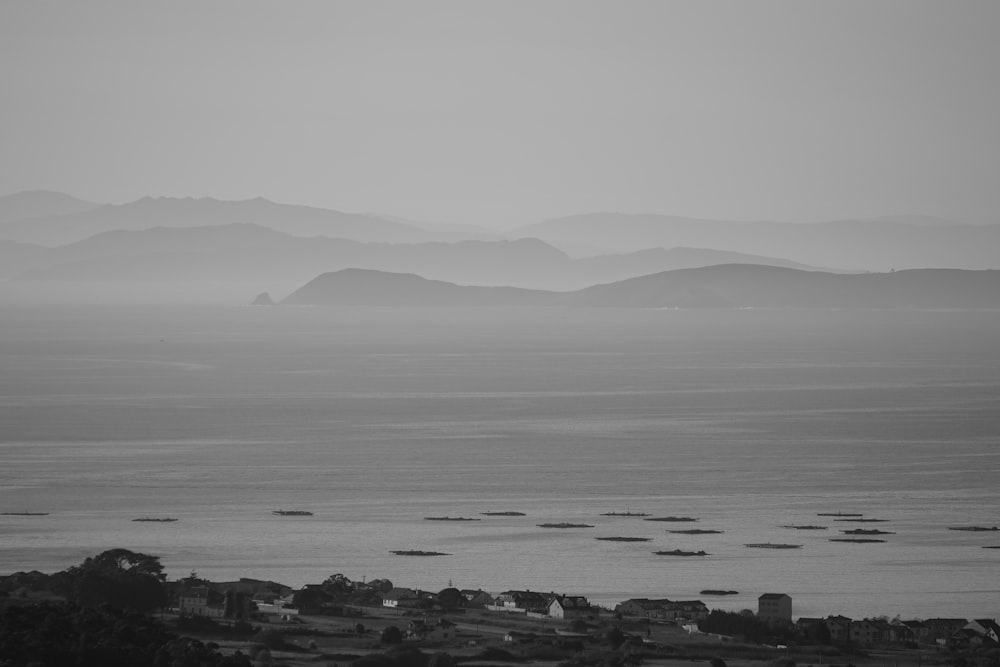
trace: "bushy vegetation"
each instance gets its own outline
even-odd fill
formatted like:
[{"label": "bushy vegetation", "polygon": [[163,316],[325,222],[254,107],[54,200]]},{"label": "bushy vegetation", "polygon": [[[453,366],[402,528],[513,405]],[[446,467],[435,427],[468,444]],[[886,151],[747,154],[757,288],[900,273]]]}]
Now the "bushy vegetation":
[{"label": "bushy vegetation", "polygon": [[198,640],[177,637],[156,620],[138,613],[117,610],[106,605],[95,608],[82,608],[72,604],[42,603],[44,604],[7,606],[0,613],[0,667],[21,667],[37,665],[124,667],[186,667],[190,665],[209,667],[250,667],[250,661],[242,654],[226,657]]},{"label": "bushy vegetation", "polygon": [[771,643],[777,640],[787,641],[795,637],[794,627],[785,628],[772,626],[762,621],[754,615],[735,612],[730,612],[716,609],[711,611],[707,618],[698,621],[698,628],[703,632],[743,638],[755,643]]},{"label": "bushy vegetation", "polygon": [[106,551],[96,556],[88,558],[82,563],[54,576],[54,588],[72,602],[82,607],[92,607],[106,604],[119,609],[140,612],[149,612],[163,607],[166,603],[165,573],[157,557],[118,548]]}]

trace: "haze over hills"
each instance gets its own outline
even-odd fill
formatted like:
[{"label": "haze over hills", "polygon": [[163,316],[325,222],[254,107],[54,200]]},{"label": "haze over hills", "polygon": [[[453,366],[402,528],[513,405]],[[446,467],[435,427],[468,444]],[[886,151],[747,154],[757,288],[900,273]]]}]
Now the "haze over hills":
[{"label": "haze over hills", "polygon": [[364,268],[415,273],[431,278],[474,285],[504,285],[551,289],[572,289],[670,269],[733,262],[812,268],[779,259],[689,248],[654,249],[628,254],[576,259],[537,239],[414,243],[410,244],[366,243],[343,239],[294,237],[259,225],[241,223],[216,226],[105,232],[79,242],[55,248],[0,242],[0,277],[34,281],[91,282],[222,282],[260,285],[263,280],[295,286],[320,273],[346,268]]},{"label": "haze over hills", "polygon": [[335,210],[277,203],[261,198],[236,201],[223,201],[211,198],[158,198],[146,197],[123,205],[107,205],[79,212],[24,219],[0,224],[0,239],[11,240],[53,246],[72,243],[103,232],[121,230],[140,230],[158,227],[191,227],[246,223],[252,223],[300,236],[315,236],[322,235],[363,241],[416,242],[440,238],[435,233],[376,216],[341,212]]},{"label": "haze over hills", "polygon": [[46,216],[80,213],[99,208],[100,204],[82,200],[60,192],[41,190],[31,190],[0,196],[0,224]]},{"label": "haze over hills", "polygon": [[647,308],[915,308],[1000,308],[1000,271],[976,271],[945,269],[925,269],[873,274],[837,274],[755,265],[732,264],[669,271],[569,292],[459,286],[451,283],[430,280],[414,275],[354,269],[322,274],[288,296],[280,304],[338,306],[553,306]]},{"label": "haze over hills", "polygon": [[[868,220],[845,220],[816,223],[736,222],[651,214],[592,213],[543,221],[508,232],[497,232],[470,225],[416,222],[389,215],[361,214],[273,202],[262,198],[226,202],[210,198],[145,198],[126,204],[101,206],[56,193],[21,193],[0,198],[0,239],[60,247],[107,231],[253,224],[301,237],[320,236],[364,242],[410,243],[536,238],[575,256],[600,256],[676,247],[702,248],[759,257],[784,258],[792,266],[825,267],[855,271],[913,268],[999,268],[1000,225],[976,226],[924,215],[887,216]],[[379,266],[401,270],[410,270],[409,266]],[[652,270],[680,267],[647,265]],[[746,261],[751,258],[731,257],[732,261]],[[609,274],[597,280],[623,277]]]},{"label": "haze over hills", "polygon": [[[729,222],[660,215],[591,214],[545,221],[505,234],[467,225],[450,225],[276,203],[262,198],[238,201],[182,198],[144,198],[124,205],[100,205],[53,192],[35,191],[0,198],[0,279],[8,280],[5,290],[46,289],[101,283],[104,288],[128,286],[141,295],[140,285],[156,285],[167,293],[213,295],[224,285],[228,299],[236,293],[290,290],[319,274],[350,268],[410,273],[469,286],[502,286],[565,291],[673,270],[723,264],[755,264],[807,270],[852,271],[915,268],[999,268],[1000,226],[974,226],[927,216],[891,216],[874,220],[815,223]],[[586,247],[585,257],[570,255]]]},{"label": "haze over hills", "polygon": [[975,269],[1000,268],[1000,225],[975,226],[951,223],[931,224],[938,219],[925,216],[898,216],[872,220],[813,223],[743,222],[704,220],[665,215],[638,215],[614,213],[596,213],[549,220],[519,228],[516,233],[541,239],[558,247],[573,243],[606,248],[618,253],[663,246],[691,246],[783,257],[810,265],[834,267],[858,271],[884,271],[903,268],[958,268]]}]

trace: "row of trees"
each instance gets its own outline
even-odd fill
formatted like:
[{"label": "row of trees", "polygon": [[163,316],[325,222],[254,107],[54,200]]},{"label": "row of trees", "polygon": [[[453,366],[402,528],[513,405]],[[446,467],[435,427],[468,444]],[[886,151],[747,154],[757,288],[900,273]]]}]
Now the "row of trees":
[{"label": "row of trees", "polygon": [[48,603],[6,606],[0,613],[0,667],[24,667],[30,665],[99,665],[103,667],[188,667],[195,664],[201,667],[252,667],[249,659],[241,653],[225,657],[209,645],[193,639],[179,637],[171,633],[156,619],[140,613],[128,612],[105,605],[94,608],[84,608],[71,604]]}]

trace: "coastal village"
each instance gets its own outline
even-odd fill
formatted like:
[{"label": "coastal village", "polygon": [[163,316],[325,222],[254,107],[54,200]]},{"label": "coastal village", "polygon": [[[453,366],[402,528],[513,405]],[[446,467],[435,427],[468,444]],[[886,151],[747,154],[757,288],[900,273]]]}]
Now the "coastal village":
[{"label": "coastal village", "polygon": [[[583,595],[511,589],[497,593],[451,586],[436,592],[396,585],[387,579],[353,581],[340,573],[297,589],[276,582],[245,578],[224,582],[208,581],[193,571],[187,577],[168,581],[157,557],[115,548],[85,560],[82,564],[50,575],[35,571],[0,576],[0,666],[3,662],[4,641],[22,645],[23,635],[8,636],[12,621],[29,614],[69,614],[93,624],[93,612],[134,613],[165,628],[213,657],[211,662],[181,660],[179,664],[255,666],[450,667],[466,663],[473,667],[498,667],[513,663],[543,667],[636,667],[641,664],[672,667],[778,667],[1000,667],[1000,627],[994,618],[901,618],[795,617],[791,594],[771,591],[758,596],[756,608],[724,612],[699,599],[631,598],[610,606],[594,605]],[[703,590],[704,598],[722,598],[737,591]],[[94,636],[92,627],[78,641]]]},{"label": "coastal village", "polygon": [[[219,589],[240,589],[262,593],[261,598],[250,598],[246,614],[277,622],[289,622],[309,614],[355,615],[359,617],[393,612],[404,615],[446,615],[457,610],[477,610],[538,621],[610,618],[647,621],[675,626],[690,634],[705,634],[698,624],[709,618],[710,609],[703,601],[638,598],[628,599],[609,609],[591,605],[584,596],[516,590],[493,594],[481,590],[449,589],[436,593],[401,587],[384,590],[385,580],[353,582],[336,574],[332,584],[307,585],[296,592],[280,584],[244,579],[235,584],[220,584]],[[942,648],[1000,646],[1000,627],[994,619],[930,618],[921,620],[853,619],[838,614],[823,618],[805,617],[793,618],[791,596],[783,593],[766,593],[759,596],[754,618],[771,627],[786,632],[793,630],[805,639],[828,643],[870,648],[896,645],[927,644]],[[178,613],[213,618],[227,618],[224,597],[212,586],[197,586],[184,591],[179,597]],[[454,635],[442,630],[433,632],[424,624],[419,630],[408,634],[407,639],[446,639]],[[358,594],[371,599],[372,594],[379,594],[380,606],[357,603]],[[519,633],[515,632],[507,641],[513,641]],[[337,595],[349,591],[356,595]]]},{"label": "coastal village", "polygon": [[386,580],[352,581],[341,575],[294,590],[279,584],[248,579],[214,585],[200,580],[193,576],[174,583],[177,605],[170,610],[182,617],[205,618],[221,622],[245,619],[295,634],[298,628],[338,626],[359,635],[379,629],[383,638],[387,628],[398,628],[400,644],[443,650],[474,650],[493,645],[513,649],[541,645],[585,651],[588,643],[604,643],[609,632],[621,631],[626,658],[621,664],[677,659],[686,664],[693,658],[682,646],[697,647],[697,652],[725,655],[728,663],[740,663],[748,647],[756,647],[749,654],[781,662],[781,667],[794,665],[879,664],[901,664],[996,665],[1000,650],[1000,628],[995,619],[933,618],[924,619],[823,617],[794,617],[792,597],[785,593],[765,593],[759,596],[757,609],[738,612],[713,611],[704,601],[661,598],[631,598],[609,608],[592,605],[585,596],[518,589],[492,593],[477,589],[447,588],[437,593],[396,586]]}]

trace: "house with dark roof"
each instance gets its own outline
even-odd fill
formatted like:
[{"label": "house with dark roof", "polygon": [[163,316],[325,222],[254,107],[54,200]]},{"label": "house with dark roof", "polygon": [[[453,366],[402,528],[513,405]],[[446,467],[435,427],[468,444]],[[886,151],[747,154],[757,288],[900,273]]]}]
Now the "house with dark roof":
[{"label": "house with dark roof", "polygon": [[758,611],[757,615],[760,620],[769,623],[786,623],[790,624],[792,621],[792,599],[789,595],[780,593],[766,593],[758,596]]},{"label": "house with dark roof", "polygon": [[1000,645],[1000,627],[994,619],[973,619],[963,627],[963,631],[970,631],[983,640],[978,645],[996,646]]},{"label": "house with dark roof", "polygon": [[922,643],[928,641],[929,630],[925,624],[919,620],[908,620],[896,622],[891,624],[894,635],[894,640],[903,643]]},{"label": "house with dark roof", "polygon": [[465,608],[486,608],[484,607],[495,605],[498,601],[490,594],[481,590],[464,589],[460,591],[465,601]]},{"label": "house with dark roof", "polygon": [[183,616],[197,616],[211,618],[223,618],[225,614],[225,599],[223,595],[205,586],[186,589],[179,594],[178,613]]},{"label": "house with dark roof", "polygon": [[625,616],[634,616],[648,618],[663,618],[663,608],[672,601],[665,599],[634,598],[623,601],[615,607],[615,613]]},{"label": "house with dark roof", "polygon": [[422,596],[420,592],[415,590],[403,587],[399,587],[382,594],[382,606],[392,608],[418,608],[422,602]]},{"label": "house with dark roof", "polygon": [[511,590],[501,593],[498,597],[498,603],[507,610],[513,612],[525,613],[546,614],[549,606],[549,597],[536,592],[528,591]]},{"label": "house with dark roof", "polygon": [[570,619],[582,617],[592,613],[592,609],[588,600],[582,596],[571,596],[555,595],[550,600],[547,611],[549,617],[561,619]]},{"label": "house with dark roof", "polygon": [[616,605],[615,612],[624,616],[633,616],[653,619],[676,620],[686,619],[699,620],[708,616],[709,611],[706,605],[700,600],[675,601],[664,598],[659,599],[633,598]]},{"label": "house with dark roof", "polygon": [[954,618],[932,618],[922,621],[927,629],[927,638],[929,642],[947,643],[948,639],[964,627],[968,623],[968,619]]},{"label": "house with dark roof", "polygon": [[684,600],[682,601],[673,601],[668,608],[668,613],[673,614],[672,619],[677,620],[685,619],[688,620],[699,620],[707,618],[709,614],[709,610],[706,604],[700,600]]},{"label": "house with dark roof", "polygon": [[850,626],[850,641],[857,646],[870,647],[883,646],[889,643],[890,639],[890,629],[888,623],[877,619],[862,619],[864,620],[852,622]]},{"label": "house with dark roof", "polygon": [[835,616],[829,616],[824,620],[832,643],[845,643],[850,641],[850,629],[853,619],[840,615]]}]

